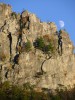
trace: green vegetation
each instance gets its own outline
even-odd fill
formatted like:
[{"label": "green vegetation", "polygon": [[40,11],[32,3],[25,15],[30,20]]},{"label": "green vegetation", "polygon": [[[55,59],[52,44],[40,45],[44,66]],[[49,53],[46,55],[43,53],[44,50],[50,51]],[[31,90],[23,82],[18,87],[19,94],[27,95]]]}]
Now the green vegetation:
[{"label": "green vegetation", "polygon": [[12,12],[11,15],[13,18],[17,18],[17,16],[16,12]]},{"label": "green vegetation", "polygon": [[61,28],[59,31],[60,35],[62,32]]},{"label": "green vegetation", "polygon": [[23,87],[25,90],[29,90],[33,89],[33,86],[29,84],[31,83],[26,82],[28,83],[24,83],[23,86]]},{"label": "green vegetation", "polygon": [[42,50],[43,50],[44,46],[45,46],[44,39],[41,37],[36,39],[34,44],[35,48]]},{"label": "green vegetation", "polygon": [[50,44],[44,46],[43,50],[46,54],[47,53],[51,52],[52,53],[54,48],[53,47],[52,43],[48,43]]},{"label": "green vegetation", "polygon": [[55,48],[56,48],[52,39],[48,40],[50,39],[46,40],[45,38],[41,37],[39,38],[37,38],[34,43],[34,47],[37,49],[39,49],[43,51],[43,52],[47,54],[49,53],[53,54],[51,53],[54,53]]},{"label": "green vegetation", "polygon": [[0,84],[0,100],[47,100],[43,98],[46,98],[46,96],[44,96],[45,94],[41,92],[42,93],[38,92],[37,92],[33,90],[33,86],[29,85],[28,83],[24,84],[24,87],[20,87],[15,85],[15,86],[9,84],[9,82],[5,82],[2,84]]},{"label": "green vegetation", "polygon": [[33,86],[28,83],[25,83],[23,86],[23,87],[16,85],[12,85],[7,81],[2,84],[0,84],[0,100],[75,100],[75,88],[73,88],[73,89],[68,91],[66,88],[63,92],[63,90],[58,91],[60,90],[56,90],[56,93],[52,94],[54,93],[50,92],[46,89],[47,90],[42,90],[41,92],[39,91],[35,91]]},{"label": "green vegetation", "polygon": [[23,47],[23,51],[29,52],[30,51],[32,46],[30,41],[29,40],[25,43],[24,43]]}]

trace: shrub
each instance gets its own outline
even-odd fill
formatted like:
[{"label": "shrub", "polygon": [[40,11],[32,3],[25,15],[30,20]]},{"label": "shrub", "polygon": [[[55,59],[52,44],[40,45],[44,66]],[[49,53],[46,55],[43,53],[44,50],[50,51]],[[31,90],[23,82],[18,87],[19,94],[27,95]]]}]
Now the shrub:
[{"label": "shrub", "polygon": [[30,100],[48,100],[46,94],[42,93],[44,92],[39,92],[33,91],[31,93]]},{"label": "shrub", "polygon": [[51,39],[47,36],[45,37],[42,38],[42,37],[36,39],[34,43],[34,47],[37,49],[39,49],[43,51],[43,52],[48,54],[49,53],[54,53],[55,52],[55,48],[56,48],[54,43],[54,39],[52,37]]},{"label": "shrub", "polygon": [[16,85],[12,86],[10,84],[7,80],[6,82],[5,82],[1,84],[0,85],[0,100],[75,100],[75,88],[74,88],[70,90],[67,90],[63,91],[65,90],[58,91],[60,90],[56,90],[56,93],[49,92],[45,90],[40,92],[38,91],[34,91],[36,90],[29,88],[32,86],[28,83],[25,83],[23,88],[17,85],[16,87]]},{"label": "shrub", "polygon": [[30,90],[31,88],[31,87],[30,83],[26,82],[28,83],[24,83],[23,86],[25,90]]},{"label": "shrub", "polygon": [[13,18],[17,18],[17,16],[16,12],[12,12],[11,15]]},{"label": "shrub", "polygon": [[10,82],[9,81],[5,81],[2,85],[2,89],[5,90],[9,89],[10,87]]},{"label": "shrub", "polygon": [[52,100],[62,100],[59,95],[56,95],[52,97]]},{"label": "shrub", "polygon": [[12,98],[10,99],[15,100],[23,100],[24,96],[23,90],[19,87],[17,86],[12,86],[12,92],[11,90],[12,96]]},{"label": "shrub", "polygon": [[38,49],[43,50],[44,46],[45,46],[44,41],[45,40],[41,37],[39,38],[37,38],[34,43],[34,47]]},{"label": "shrub", "polygon": [[45,53],[50,53],[48,52],[52,53],[54,48],[53,47],[51,43],[50,42],[47,46],[46,44],[43,50]]},{"label": "shrub", "polygon": [[31,42],[28,40],[27,42],[23,44],[23,51],[29,52],[30,51],[32,46],[31,47]]}]

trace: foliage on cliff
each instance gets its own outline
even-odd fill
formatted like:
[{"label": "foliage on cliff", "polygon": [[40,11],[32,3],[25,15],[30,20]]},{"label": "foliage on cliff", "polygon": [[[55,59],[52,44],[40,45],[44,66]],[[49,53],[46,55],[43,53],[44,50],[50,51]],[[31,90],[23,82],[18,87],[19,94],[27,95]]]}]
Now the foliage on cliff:
[{"label": "foliage on cliff", "polygon": [[43,52],[47,54],[50,53],[52,54],[52,52],[53,54],[56,48],[56,46],[55,46],[53,41],[55,41],[53,39],[43,38],[45,37],[40,37],[36,39],[34,43],[34,47],[37,49],[39,49],[43,51]]},{"label": "foliage on cliff", "polygon": [[54,91],[56,92],[54,93],[50,91],[52,90],[47,90],[47,89],[42,91],[42,92],[35,91],[33,87],[34,86],[29,85],[28,83],[23,85],[25,86],[23,87],[19,87],[15,85],[9,85],[11,84],[7,81],[2,84],[0,84],[0,100],[75,100],[75,88],[73,88],[73,89],[68,91],[66,88],[64,91],[62,90],[59,91],[58,89]]}]

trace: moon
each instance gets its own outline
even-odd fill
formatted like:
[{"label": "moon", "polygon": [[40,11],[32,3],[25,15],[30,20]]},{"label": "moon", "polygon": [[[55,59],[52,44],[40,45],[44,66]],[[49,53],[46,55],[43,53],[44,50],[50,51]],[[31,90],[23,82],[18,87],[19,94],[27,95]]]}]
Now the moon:
[{"label": "moon", "polygon": [[61,28],[64,27],[65,23],[64,25],[64,21],[60,20],[59,23],[59,24]]}]

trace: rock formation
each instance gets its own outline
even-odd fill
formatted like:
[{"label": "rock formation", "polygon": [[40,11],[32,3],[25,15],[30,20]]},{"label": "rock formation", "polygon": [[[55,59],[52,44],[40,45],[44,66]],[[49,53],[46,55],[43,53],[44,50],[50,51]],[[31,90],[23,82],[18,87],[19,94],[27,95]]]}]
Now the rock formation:
[{"label": "rock formation", "polygon": [[[61,87],[65,87],[69,88],[74,86],[75,82],[75,56],[73,53],[74,47],[71,41],[67,32],[63,30],[61,30],[62,34],[63,47],[63,51],[62,55],[59,55],[58,52],[57,47],[58,49],[58,37],[56,33],[57,29],[57,27],[54,22],[45,23],[47,22],[42,22],[37,18],[35,14],[29,13],[28,11],[24,11],[20,14],[16,14],[15,12],[12,12],[11,7],[10,5],[2,4],[1,2],[0,7],[0,76],[1,82],[8,81],[9,81],[13,84],[17,84],[22,85],[25,83],[29,83],[33,85],[35,85],[35,87],[44,88],[55,89]],[[53,56],[49,59],[46,58],[47,54],[44,54],[41,50],[37,49],[35,50],[34,46],[33,44],[37,37],[45,37],[47,36],[52,39],[53,37],[56,48],[55,55],[51,55]],[[22,45],[28,41],[30,41],[32,46],[31,50],[28,52],[24,51],[21,50],[20,45],[24,46]],[[10,55],[10,39],[8,38],[8,34],[11,33],[12,38],[12,42],[11,46],[12,50],[12,52]],[[42,74],[40,74],[41,70],[41,66],[44,73]],[[22,41],[18,39],[20,38],[22,34]],[[16,50],[18,51],[19,48],[19,51],[21,52],[16,52]],[[11,55],[11,60],[10,61],[10,57]],[[18,55],[19,53],[19,56],[15,56]],[[18,43],[19,41],[19,45]],[[16,62],[15,60],[16,58]],[[18,47],[17,46],[18,44]]]}]

